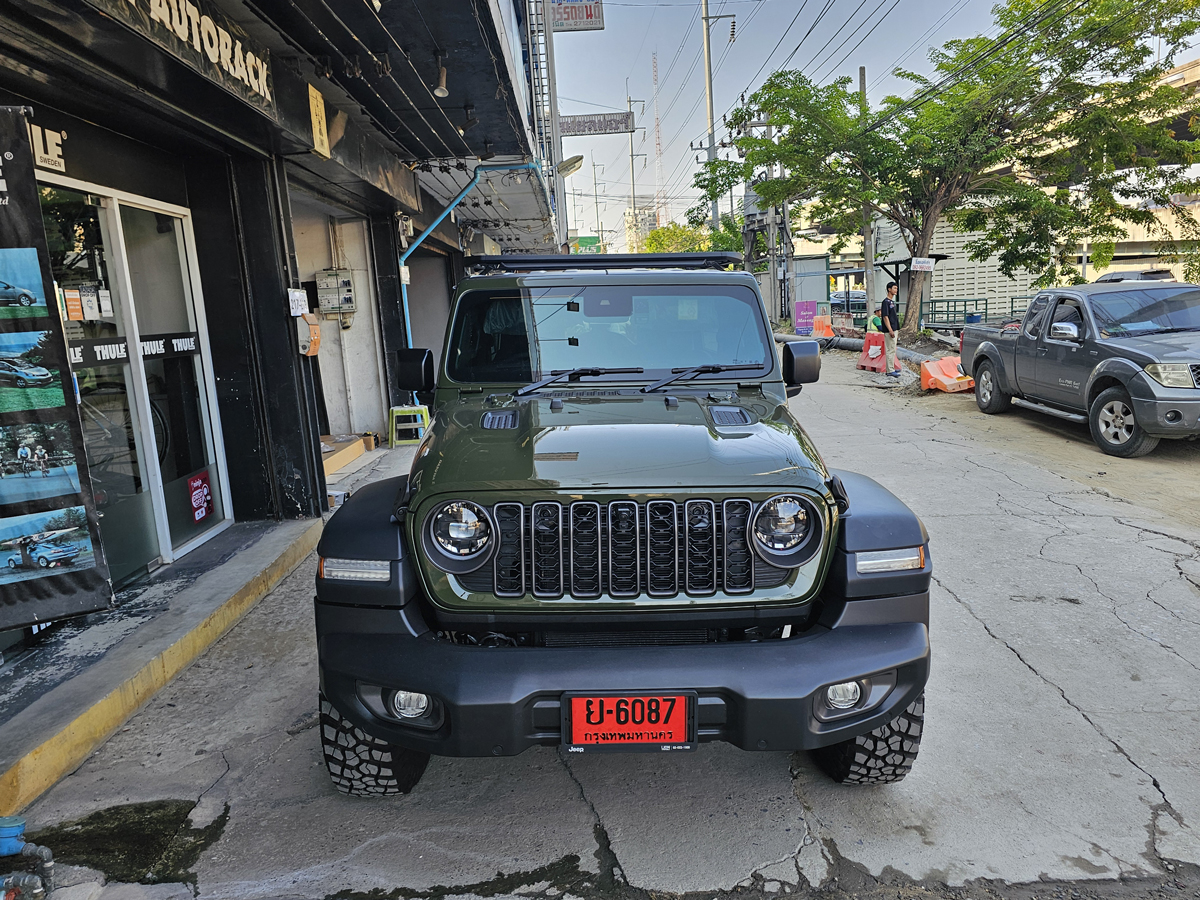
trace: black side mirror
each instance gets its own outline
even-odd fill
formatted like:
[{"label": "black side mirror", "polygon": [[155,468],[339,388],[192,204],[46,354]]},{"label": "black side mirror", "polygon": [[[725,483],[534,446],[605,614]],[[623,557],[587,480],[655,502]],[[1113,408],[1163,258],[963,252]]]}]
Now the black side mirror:
[{"label": "black side mirror", "polygon": [[820,375],[821,363],[819,342],[815,341],[795,341],[782,344],[782,364],[784,381],[788,388],[787,395],[792,396],[798,393],[801,385],[818,382]]},{"label": "black side mirror", "polygon": [[397,386],[400,390],[416,392],[427,392],[435,389],[435,376],[433,355],[430,350],[421,348],[396,350],[396,378]]}]

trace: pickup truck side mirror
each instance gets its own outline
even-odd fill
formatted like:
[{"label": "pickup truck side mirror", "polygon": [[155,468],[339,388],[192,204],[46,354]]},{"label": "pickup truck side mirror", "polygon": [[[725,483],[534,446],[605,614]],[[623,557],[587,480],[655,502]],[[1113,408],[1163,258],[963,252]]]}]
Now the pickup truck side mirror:
[{"label": "pickup truck side mirror", "polygon": [[400,390],[416,392],[427,392],[435,389],[435,378],[433,354],[430,350],[414,348],[396,350],[396,378],[397,386]]},{"label": "pickup truck side mirror", "polygon": [[783,377],[789,397],[799,392],[799,387],[804,384],[814,383],[819,380],[821,366],[820,347],[818,341],[795,341],[782,344],[782,361]]},{"label": "pickup truck side mirror", "polygon": [[1051,325],[1050,334],[1050,339],[1055,340],[1078,342],[1080,339],[1078,325],[1068,322],[1058,322]]}]

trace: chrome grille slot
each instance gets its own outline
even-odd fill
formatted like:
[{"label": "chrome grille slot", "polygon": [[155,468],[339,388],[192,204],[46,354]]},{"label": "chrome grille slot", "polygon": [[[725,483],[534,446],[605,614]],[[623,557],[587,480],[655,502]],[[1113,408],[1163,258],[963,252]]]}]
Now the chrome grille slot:
[{"label": "chrome grille slot", "polygon": [[525,593],[525,587],[524,506],[519,503],[499,503],[493,509],[493,515],[497,526],[498,538],[494,567],[494,594],[503,597],[519,597]]},{"label": "chrome grille slot", "polygon": [[652,596],[669,596],[678,592],[678,560],[676,506],[675,501],[657,500],[646,503],[647,551],[647,581],[648,593]]},{"label": "chrome grille slot", "polygon": [[1192,364],[1190,368],[1194,383],[1198,387],[1200,387],[1200,364]]},{"label": "chrome grille slot", "polygon": [[748,500],[727,500],[723,503],[724,535],[724,557],[725,563],[724,588],[727,593],[744,593],[752,591],[754,587],[754,555],[749,543],[750,514],[752,507]]},{"label": "chrome grille slot", "polygon": [[712,500],[690,500],[685,503],[685,532],[686,554],[685,571],[686,591],[691,594],[711,594],[717,591],[717,573],[716,569],[717,555],[715,505]]},{"label": "chrome grille slot", "polygon": [[532,592],[534,596],[548,598],[560,597],[563,593],[563,535],[562,506],[555,502],[539,502],[532,505],[532,536],[531,540],[532,554]]},{"label": "chrome grille slot", "polygon": [[574,597],[583,598],[599,597],[601,593],[601,516],[599,502],[573,502],[570,507],[570,542],[569,549],[570,571],[570,592]]},{"label": "chrome grille slot", "polygon": [[608,504],[609,594],[614,597],[632,597],[640,594],[640,549],[638,505],[631,501],[615,501]]}]

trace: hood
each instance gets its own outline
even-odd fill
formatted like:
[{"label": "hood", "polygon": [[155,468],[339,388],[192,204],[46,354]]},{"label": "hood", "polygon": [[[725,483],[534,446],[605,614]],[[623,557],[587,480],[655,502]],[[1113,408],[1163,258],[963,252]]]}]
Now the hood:
[{"label": "hood", "polygon": [[1118,348],[1125,353],[1145,356],[1147,362],[1180,363],[1197,364],[1200,360],[1200,332],[1178,332],[1178,333],[1115,338],[1109,339],[1103,342],[1111,348]]},{"label": "hood", "polygon": [[[423,495],[452,492],[610,489],[624,493],[724,487],[758,490],[804,486],[820,491],[828,475],[816,448],[782,403],[757,390],[699,395],[673,394],[678,406],[668,407],[665,393],[642,394],[634,390],[589,390],[540,393],[527,399],[466,394],[440,408],[412,466],[413,487]],[[483,428],[484,416],[516,412],[516,428]],[[720,424],[743,417],[745,424]]]}]

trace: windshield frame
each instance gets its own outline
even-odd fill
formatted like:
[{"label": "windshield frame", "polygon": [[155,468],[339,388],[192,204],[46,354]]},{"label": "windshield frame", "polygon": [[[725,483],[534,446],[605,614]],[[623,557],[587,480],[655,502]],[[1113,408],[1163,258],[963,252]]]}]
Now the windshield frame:
[{"label": "windshield frame", "polygon": [[[543,372],[534,367],[532,358],[530,381],[517,378],[500,381],[459,380],[451,372],[451,354],[461,325],[464,303],[475,293],[519,293],[527,322],[532,320],[537,295],[549,291],[578,294],[587,288],[625,287],[639,293],[719,292],[729,296],[745,293],[738,299],[750,306],[765,353],[762,368],[703,374],[671,387],[686,390],[690,387],[707,391],[708,385],[735,382],[770,382],[783,380],[773,333],[757,283],[745,278],[713,277],[715,273],[705,273],[706,277],[696,278],[678,277],[660,280],[628,275],[573,277],[528,276],[517,279],[480,277],[466,280],[458,288],[448,323],[439,370],[439,386],[485,385],[489,386],[528,385],[557,372],[557,368]],[[642,374],[617,374],[589,377],[585,380],[547,387],[586,391],[590,385],[621,386],[642,386],[660,379],[667,370],[645,368]]]}]

